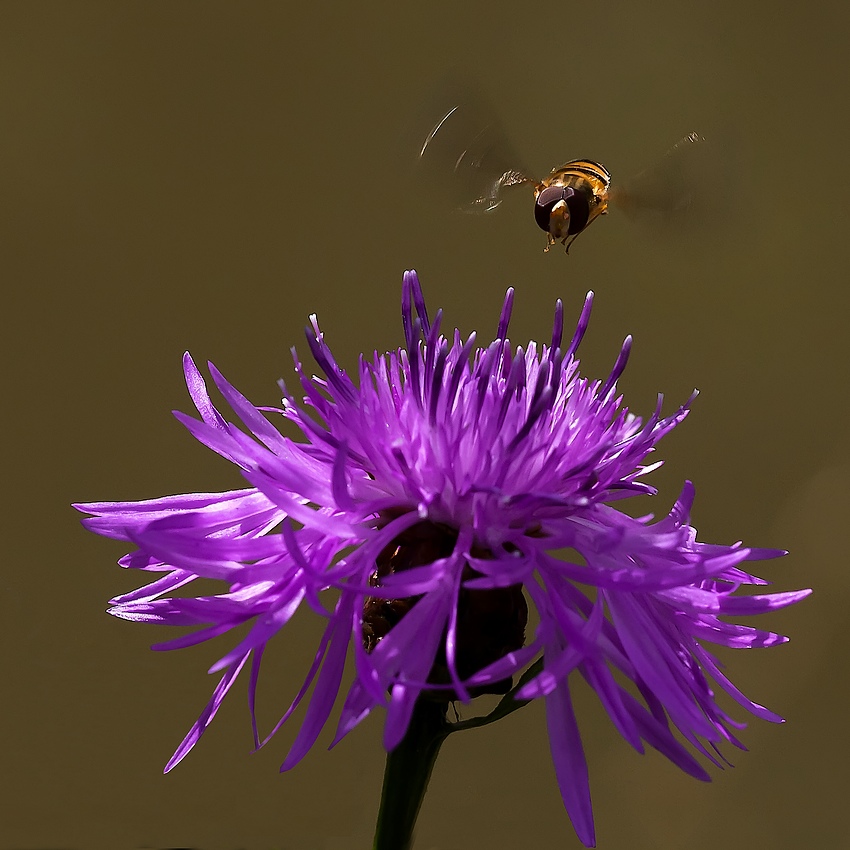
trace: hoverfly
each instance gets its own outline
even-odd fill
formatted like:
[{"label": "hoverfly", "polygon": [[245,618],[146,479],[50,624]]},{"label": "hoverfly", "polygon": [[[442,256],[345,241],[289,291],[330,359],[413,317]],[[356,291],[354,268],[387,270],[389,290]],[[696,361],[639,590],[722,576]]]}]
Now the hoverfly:
[{"label": "hoverfly", "polygon": [[546,252],[559,241],[567,252],[575,239],[612,206],[634,213],[648,213],[664,218],[686,211],[693,206],[698,193],[693,166],[696,153],[706,149],[705,139],[697,133],[689,133],[668,151],[659,162],[614,189],[609,171],[599,162],[589,159],[573,159],[554,169],[541,180],[534,179],[519,162],[493,110],[482,96],[464,90],[450,95],[437,113],[437,119],[421,144],[418,154],[419,167],[450,188],[455,206],[466,213],[490,213],[502,204],[506,191],[526,184],[534,188],[534,220],[547,235]]}]

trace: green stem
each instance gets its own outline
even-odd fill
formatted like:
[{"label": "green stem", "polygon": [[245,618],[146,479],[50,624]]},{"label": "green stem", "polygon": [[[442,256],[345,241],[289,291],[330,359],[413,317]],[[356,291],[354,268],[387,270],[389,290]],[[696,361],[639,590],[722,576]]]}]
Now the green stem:
[{"label": "green stem", "polygon": [[530,700],[516,700],[515,696],[519,689],[542,669],[544,659],[540,658],[522,675],[517,683],[489,715],[453,723],[446,721],[447,704],[422,697],[417,701],[405,736],[397,747],[387,755],[380,806],[373,846],[373,850],[411,850],[414,827],[440,747],[447,736],[453,732],[485,726],[527,705]]},{"label": "green stem", "polygon": [[447,705],[421,698],[415,706],[406,734],[399,745],[387,755],[380,806],[373,846],[373,850],[408,850],[412,846],[413,830],[440,746],[451,729],[445,718]]}]

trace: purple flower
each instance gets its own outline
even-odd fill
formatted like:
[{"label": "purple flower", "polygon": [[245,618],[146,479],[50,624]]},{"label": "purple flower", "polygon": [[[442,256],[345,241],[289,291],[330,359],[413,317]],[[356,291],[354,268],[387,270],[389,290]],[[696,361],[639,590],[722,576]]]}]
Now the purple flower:
[{"label": "purple flower", "polygon": [[[767,584],[741,568],[746,561],[778,557],[782,551],[698,543],[689,516],[695,490],[689,482],[666,518],[631,518],[611,503],[655,490],[642,480],[659,464],[643,464],[657,442],[687,416],[690,400],[670,416],[661,416],[661,401],[646,422],[627,411],[615,387],[631,349],[628,337],[608,378],[595,382],[580,376],[575,353],[588,324],[593,294],[588,294],[575,334],[562,348],[563,309],[558,301],[551,344],[512,349],[506,336],[514,292],[506,296],[495,341],[483,348],[455,331],[450,341],[440,335],[440,313],[430,323],[416,274],[404,276],[402,303],[405,348],[360,361],[356,382],[335,363],[314,317],[306,337],[325,378],[308,377],[296,356],[295,367],[304,397],[300,404],[282,383],[283,409],[257,409],[209,365],[215,385],[245,427],[234,425],[214,406],[201,374],[188,354],[183,359],[187,385],[200,419],[175,413],[195,438],[239,467],[249,487],[233,492],[181,495],[141,502],[80,504],[87,529],[136,545],[120,565],[157,574],[149,585],[113,599],[110,613],[128,620],[198,628],[155,649],[174,649],[199,643],[250,621],[250,631],[210,670],[224,672],[211,700],[165,768],[172,769],[199,740],[243,666],[250,660],[249,702],[252,712],[263,650],[303,603],[328,622],[301,691],[263,742],[253,721],[256,746],[268,740],[314,686],[303,724],[281,769],[292,768],[314,744],[339,695],[347,650],[353,645],[356,672],[345,698],[334,744],[378,706],[386,709],[384,744],[389,751],[403,739],[417,698],[467,701],[479,693],[506,693],[516,675],[542,654],[544,666],[516,692],[517,699],[545,698],[553,761],[566,808],[583,843],[595,843],[587,768],[570,696],[570,676],[577,673],[591,685],[620,734],[641,753],[646,742],[699,780],[710,777],[674,731],[715,764],[723,741],[742,747],[732,731],[741,727],[714,702],[714,684],[757,717],[777,722],[781,718],[747,698],[726,677],[704,643],[742,648],[782,643],[786,637],[720,619],[725,615],[751,615],[793,604],[810,592],[739,595],[742,586]],[[219,595],[172,595],[199,577],[224,583]],[[282,417],[298,425],[304,441],[285,438],[271,422]],[[527,601],[537,608],[540,626],[526,639]]]}]

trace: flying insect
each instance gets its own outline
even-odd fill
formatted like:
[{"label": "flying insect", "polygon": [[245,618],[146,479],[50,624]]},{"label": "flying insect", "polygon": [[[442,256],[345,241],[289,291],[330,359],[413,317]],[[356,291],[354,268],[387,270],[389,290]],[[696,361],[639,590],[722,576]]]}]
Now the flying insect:
[{"label": "flying insect", "polygon": [[687,134],[654,165],[614,188],[609,171],[599,162],[589,159],[573,159],[554,169],[541,180],[536,180],[520,162],[503,130],[496,114],[483,97],[466,89],[447,96],[418,153],[419,168],[449,187],[455,207],[470,213],[490,213],[501,205],[506,194],[515,187],[528,185],[533,188],[535,221],[547,236],[546,252],[559,241],[567,252],[576,238],[613,206],[630,213],[648,213],[656,217],[668,218],[690,210],[698,201],[700,177],[705,176],[704,157],[707,146],[704,138],[695,132]]}]

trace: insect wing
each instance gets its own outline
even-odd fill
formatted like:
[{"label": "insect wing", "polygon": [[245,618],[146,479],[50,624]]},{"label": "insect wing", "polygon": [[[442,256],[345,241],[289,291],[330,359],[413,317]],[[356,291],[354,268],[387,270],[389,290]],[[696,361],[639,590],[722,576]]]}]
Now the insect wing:
[{"label": "insect wing", "polygon": [[503,129],[496,113],[484,96],[468,87],[444,86],[431,111],[433,123],[425,136],[417,153],[420,176],[432,187],[435,182],[446,190],[451,204],[465,212],[478,213],[490,212],[500,205],[504,188],[533,182],[522,167]]},{"label": "insect wing", "polygon": [[677,142],[657,163],[642,171],[618,187],[613,187],[610,197],[611,203],[629,213],[641,216],[646,215],[666,221],[698,217],[707,212],[707,205],[711,195],[711,182],[717,179],[716,150],[699,133],[690,133]]}]

